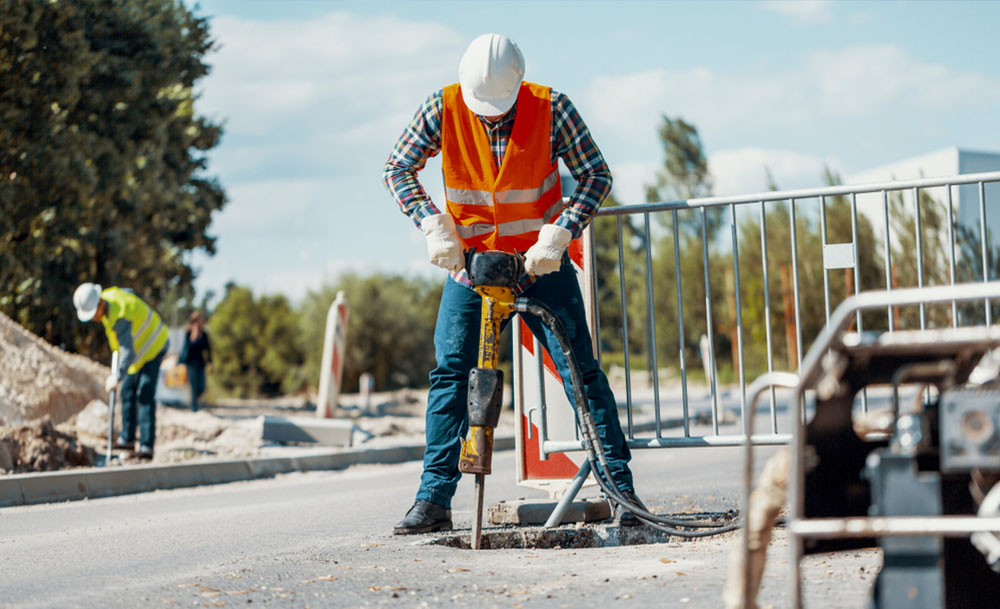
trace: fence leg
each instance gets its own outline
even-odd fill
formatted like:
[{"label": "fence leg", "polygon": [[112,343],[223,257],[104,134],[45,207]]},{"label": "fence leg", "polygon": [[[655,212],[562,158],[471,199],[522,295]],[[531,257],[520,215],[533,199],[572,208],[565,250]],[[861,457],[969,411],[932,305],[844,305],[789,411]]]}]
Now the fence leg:
[{"label": "fence leg", "polygon": [[578,471],[565,493],[556,506],[544,525],[544,529],[553,528],[559,525],[576,496],[582,487],[591,470],[591,468],[589,460],[585,460]]}]

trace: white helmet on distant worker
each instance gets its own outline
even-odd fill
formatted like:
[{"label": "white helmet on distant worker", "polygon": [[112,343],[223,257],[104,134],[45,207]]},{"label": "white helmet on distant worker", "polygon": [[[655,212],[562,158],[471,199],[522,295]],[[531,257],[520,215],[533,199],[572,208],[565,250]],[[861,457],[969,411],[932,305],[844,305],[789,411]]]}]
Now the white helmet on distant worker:
[{"label": "white helmet on distant worker", "polygon": [[515,104],[524,73],[524,59],[517,45],[507,37],[499,34],[482,34],[471,42],[460,61],[459,72],[459,80],[464,102],[471,111],[482,116],[495,116],[505,114]]},{"label": "white helmet on distant worker", "polygon": [[96,314],[100,301],[102,289],[101,285],[93,283],[82,283],[75,291],[73,297],[73,302],[78,314],[80,321],[87,322],[92,320]]}]

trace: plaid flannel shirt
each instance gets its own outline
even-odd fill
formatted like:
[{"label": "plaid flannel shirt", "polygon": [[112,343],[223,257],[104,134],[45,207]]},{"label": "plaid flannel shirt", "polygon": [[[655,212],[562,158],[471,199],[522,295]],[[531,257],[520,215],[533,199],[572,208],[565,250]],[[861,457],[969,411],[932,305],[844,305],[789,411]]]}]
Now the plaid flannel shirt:
[{"label": "plaid flannel shirt", "polygon": [[[580,235],[609,193],[612,181],[611,172],[585,124],[570,99],[564,94],[551,90],[552,113],[551,138],[552,163],[561,158],[576,182],[576,187],[564,209],[554,223],[569,230],[574,238]],[[441,152],[441,123],[443,111],[443,91],[438,90],[427,98],[399,138],[384,167],[383,182],[402,210],[419,227],[422,218],[440,213],[418,180],[417,173],[423,169],[427,160]],[[488,136],[497,166],[501,166],[512,129],[517,108],[516,104],[499,122],[492,123],[480,117]],[[463,271],[452,275],[457,280],[468,285],[467,277]],[[524,280],[520,288],[526,287],[530,280]]]}]

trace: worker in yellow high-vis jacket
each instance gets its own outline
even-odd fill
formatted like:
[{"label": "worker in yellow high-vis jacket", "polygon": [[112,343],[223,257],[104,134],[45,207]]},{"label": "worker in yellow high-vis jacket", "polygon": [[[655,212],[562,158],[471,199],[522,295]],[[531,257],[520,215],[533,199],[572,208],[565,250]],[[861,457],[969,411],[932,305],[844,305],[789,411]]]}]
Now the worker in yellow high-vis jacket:
[{"label": "worker in yellow high-vis jacket", "polygon": [[80,321],[100,321],[104,327],[111,349],[119,353],[118,368],[112,370],[104,386],[110,393],[121,381],[122,429],[115,445],[119,448],[134,448],[137,426],[140,440],[139,458],[152,459],[155,440],[156,416],[155,391],[161,364],[168,347],[168,330],[157,313],[130,290],[118,287],[102,288],[98,283],[84,283],[75,290],[73,301]]}]

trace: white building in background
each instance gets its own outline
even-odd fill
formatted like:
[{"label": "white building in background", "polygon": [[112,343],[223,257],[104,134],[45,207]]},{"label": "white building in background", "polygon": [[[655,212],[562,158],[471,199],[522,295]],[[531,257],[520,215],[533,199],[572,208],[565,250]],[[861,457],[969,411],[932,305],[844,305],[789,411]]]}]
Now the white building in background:
[{"label": "white building in background", "polygon": [[[845,177],[845,183],[854,185],[926,178],[950,177],[954,175],[1000,171],[1000,152],[971,151],[955,147],[945,149],[906,159]],[[977,184],[952,187],[952,202],[957,223],[967,228],[978,236],[980,221],[980,196]],[[986,218],[994,247],[1000,246],[1000,183],[985,184]],[[859,210],[869,217],[880,237],[884,234],[884,219],[880,194],[867,194],[858,196]],[[924,191],[939,202],[947,203],[947,193],[944,188],[931,188]],[[903,191],[904,201],[912,207],[912,190]]]}]

